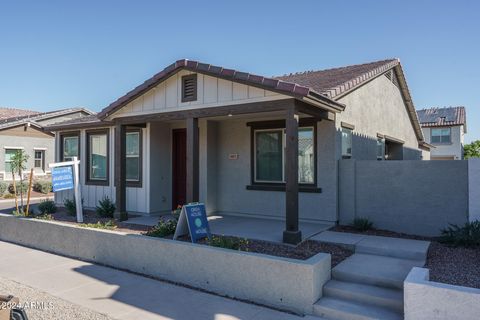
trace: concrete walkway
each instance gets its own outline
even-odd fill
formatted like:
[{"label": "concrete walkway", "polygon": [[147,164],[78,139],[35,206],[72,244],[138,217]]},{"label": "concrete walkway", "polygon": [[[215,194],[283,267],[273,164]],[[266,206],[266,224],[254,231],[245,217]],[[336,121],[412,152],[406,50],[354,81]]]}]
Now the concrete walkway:
[{"label": "concrete walkway", "polygon": [[37,289],[70,302],[90,309],[117,319],[124,319],[133,320],[137,319],[148,320],[183,319],[218,320],[249,319],[308,320],[319,319],[314,317],[300,317],[266,308],[221,297],[151,279],[105,267],[40,251],[0,241],[0,277],[6,278]]}]

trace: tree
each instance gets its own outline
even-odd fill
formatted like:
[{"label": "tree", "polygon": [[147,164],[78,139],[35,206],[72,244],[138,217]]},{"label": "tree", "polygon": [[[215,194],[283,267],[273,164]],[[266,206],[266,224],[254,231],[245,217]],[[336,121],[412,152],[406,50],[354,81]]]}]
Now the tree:
[{"label": "tree", "polygon": [[472,158],[480,158],[480,140],[476,140],[478,141],[473,141],[473,142],[464,146],[464,157],[465,159]]},{"label": "tree", "polygon": [[[12,175],[18,174],[18,175],[20,179],[20,188],[21,206],[21,210],[22,214],[24,210],[23,199],[24,187],[23,176],[23,172],[26,168],[27,160],[28,162],[29,157],[25,152],[24,150],[20,149],[15,152],[15,153],[11,158],[11,162]],[[15,197],[17,196],[15,193]],[[25,213],[26,215],[29,213]]]}]

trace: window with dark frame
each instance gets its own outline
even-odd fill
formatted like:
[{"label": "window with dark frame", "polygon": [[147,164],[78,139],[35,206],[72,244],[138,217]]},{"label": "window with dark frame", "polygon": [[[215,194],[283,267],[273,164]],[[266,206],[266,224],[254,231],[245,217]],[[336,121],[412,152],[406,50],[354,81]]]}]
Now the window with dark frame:
[{"label": "window with dark frame", "polygon": [[345,159],[350,159],[352,156],[352,141],[353,129],[349,128],[342,127],[341,133],[342,137],[341,141],[342,147],[342,158]]},{"label": "window with dark frame", "polygon": [[132,187],[141,187],[142,183],[142,133],[141,129],[128,129],[126,133],[126,180],[127,186]]},{"label": "window with dark frame", "polygon": [[103,130],[87,131],[87,168],[86,172],[87,176],[86,178],[87,184],[108,185],[109,183],[109,142],[108,130]]},{"label": "window with dark frame", "polygon": [[[253,183],[258,184],[285,184],[285,179],[284,165],[285,159],[285,128],[271,128],[265,129],[257,128],[253,130],[253,149],[254,153],[252,161],[253,169]],[[298,174],[300,184],[311,185],[315,185],[315,173],[316,169],[315,162],[315,126],[305,126],[299,128]]]},{"label": "window with dark frame", "polygon": [[72,161],[74,156],[75,157],[80,158],[80,140],[79,133],[68,133],[60,135],[61,139],[60,161]]},{"label": "window with dark frame", "polygon": [[44,171],[44,154],[45,154],[44,150],[34,150],[34,166],[36,169],[40,169]]},{"label": "window with dark frame", "polygon": [[195,101],[197,100],[197,74],[192,74],[190,75],[186,75],[181,78],[182,88],[182,102],[186,102]]},{"label": "window with dark frame", "polygon": [[451,143],[451,128],[432,128],[431,131],[431,143],[436,143],[440,144],[445,143]]}]

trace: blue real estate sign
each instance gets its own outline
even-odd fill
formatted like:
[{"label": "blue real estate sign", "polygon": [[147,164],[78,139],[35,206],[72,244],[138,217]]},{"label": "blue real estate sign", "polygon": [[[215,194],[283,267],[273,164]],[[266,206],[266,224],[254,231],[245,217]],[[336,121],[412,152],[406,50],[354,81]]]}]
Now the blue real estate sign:
[{"label": "blue real estate sign", "polygon": [[202,238],[209,237],[210,239],[210,232],[206,212],[204,204],[200,203],[198,204],[190,204],[184,206],[185,213],[192,242],[197,242],[197,240]]},{"label": "blue real estate sign", "polygon": [[73,171],[71,166],[65,166],[61,167],[53,167],[52,170],[52,183],[53,191],[55,192],[59,191],[72,189],[74,188],[74,184]]}]

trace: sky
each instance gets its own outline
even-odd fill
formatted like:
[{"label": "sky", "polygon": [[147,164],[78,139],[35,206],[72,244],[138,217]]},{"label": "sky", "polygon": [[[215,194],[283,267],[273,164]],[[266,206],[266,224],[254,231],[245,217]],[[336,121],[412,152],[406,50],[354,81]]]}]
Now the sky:
[{"label": "sky", "polygon": [[358,0],[346,1],[259,1],[148,1],[144,0],[126,1],[46,1],[0,0],[0,106],[16,107],[45,111],[68,107],[84,106],[97,112],[177,59],[186,58],[267,76],[271,76],[307,70],[317,70],[396,57],[401,61],[416,108],[464,105],[467,109],[468,132],[466,142],[480,139],[480,6],[480,1],[369,1]]}]

